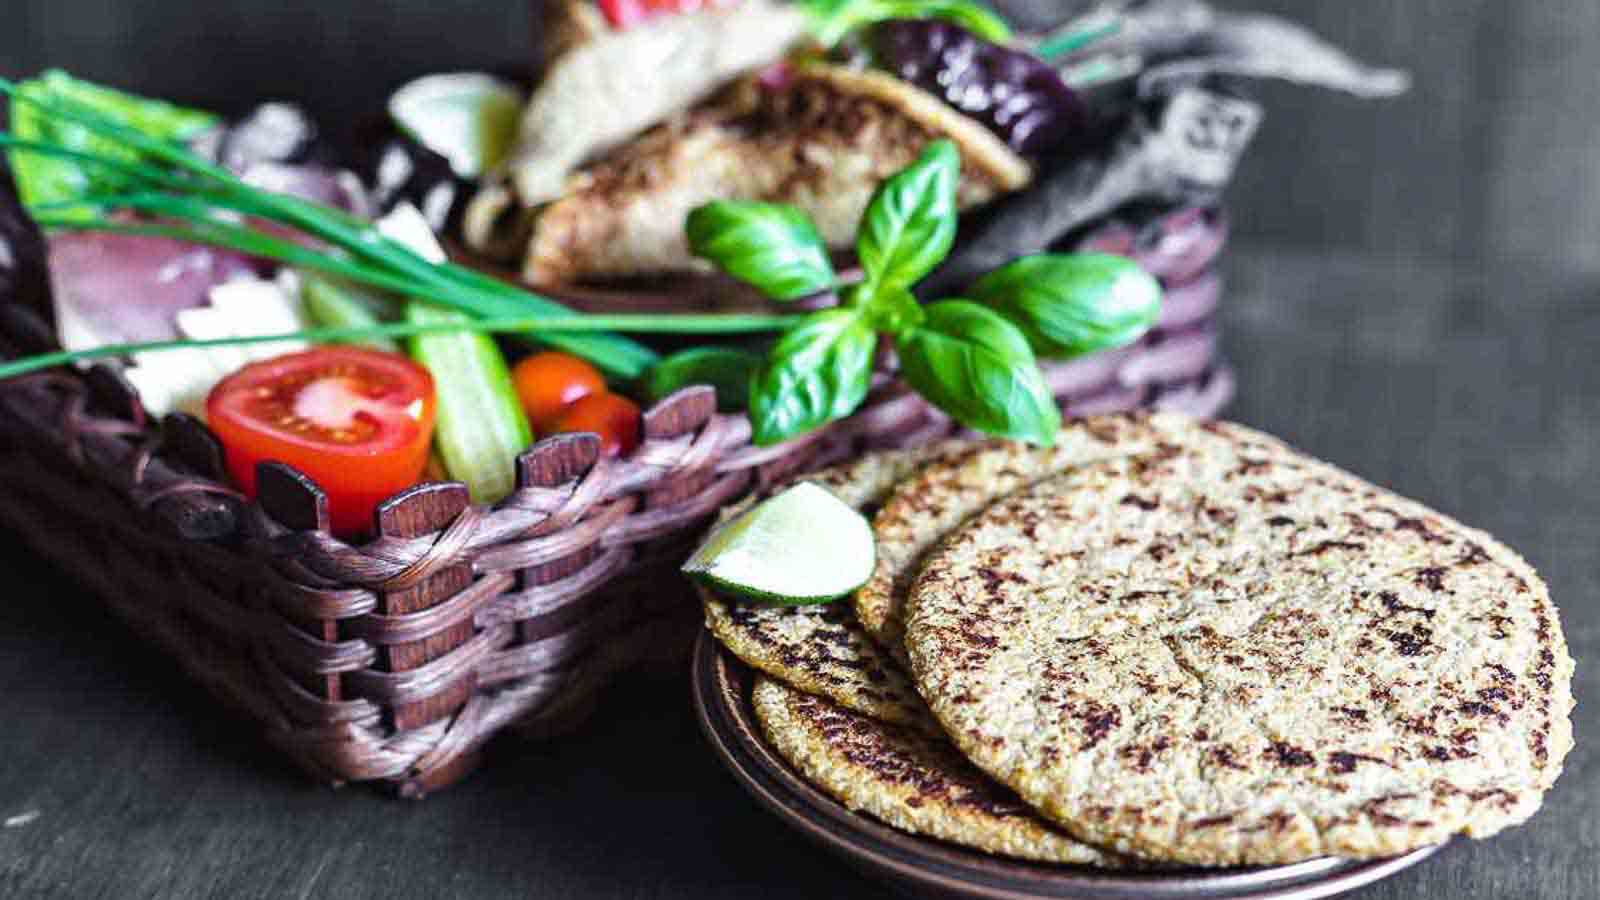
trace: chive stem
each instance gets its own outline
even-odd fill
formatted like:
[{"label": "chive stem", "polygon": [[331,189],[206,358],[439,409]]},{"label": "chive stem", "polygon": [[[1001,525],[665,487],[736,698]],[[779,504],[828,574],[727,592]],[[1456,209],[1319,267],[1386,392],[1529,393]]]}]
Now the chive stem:
[{"label": "chive stem", "polygon": [[190,182],[154,167],[138,163],[115,159],[90,152],[52,144],[18,138],[7,132],[0,132],[0,146],[19,153],[29,153],[70,159],[94,165],[136,180],[146,181],[178,189],[186,189],[192,186]]},{"label": "chive stem", "polygon": [[[165,236],[198,241],[340,275],[441,304],[477,317],[494,319],[543,314],[554,316],[572,315],[566,306],[507,284],[488,287],[488,279],[467,275],[464,267],[433,264],[376,232],[370,225],[339,210],[256,188],[174,143],[155,139],[64,96],[33,96],[0,77],[0,91],[16,102],[32,104],[47,114],[79,125],[195,177],[161,182],[181,193],[170,195],[123,195],[87,199],[187,220],[193,225],[187,232],[171,231]],[[618,377],[637,377],[659,358],[651,349],[616,334],[551,332],[549,343],[579,355]],[[320,251],[265,236],[250,229],[216,221],[211,206],[286,225],[343,250],[355,259],[335,261]],[[138,233],[127,229],[108,228],[109,220],[45,214],[40,226]],[[87,209],[94,203],[55,206],[57,213]],[[146,172],[133,171],[128,177],[149,179]],[[324,256],[331,261],[319,265],[311,256]],[[102,157],[101,165],[116,164]]]},{"label": "chive stem", "polygon": [[485,319],[428,323],[400,322],[361,327],[319,328],[281,333],[208,339],[190,339],[116,344],[72,351],[54,351],[0,363],[0,381],[79,361],[176,350],[296,341],[315,343],[345,343],[376,338],[400,338],[467,331],[497,334],[524,334],[539,335],[607,331],[666,334],[730,334],[784,331],[804,316],[800,314],[707,314],[689,315],[667,314],[617,314]]}]

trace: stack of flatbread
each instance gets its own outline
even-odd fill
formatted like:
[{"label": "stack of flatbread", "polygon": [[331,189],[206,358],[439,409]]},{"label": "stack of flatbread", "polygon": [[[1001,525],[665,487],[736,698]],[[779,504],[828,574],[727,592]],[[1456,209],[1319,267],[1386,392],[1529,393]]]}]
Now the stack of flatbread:
[{"label": "stack of flatbread", "polygon": [[1052,449],[1001,442],[958,442],[870,456],[810,478],[873,518],[878,570],[852,598],[831,605],[785,608],[705,596],[706,625],[726,648],[760,673],[751,701],[769,741],[804,777],[846,805],[908,832],[1017,858],[1096,866],[1281,864],[1329,855],[1358,858],[1393,855],[1462,834],[1481,838],[1529,818],[1555,780],[1571,745],[1572,661],[1545,585],[1516,553],[1490,537],[1241,426],[1159,414],[1085,418],[1068,424]]}]

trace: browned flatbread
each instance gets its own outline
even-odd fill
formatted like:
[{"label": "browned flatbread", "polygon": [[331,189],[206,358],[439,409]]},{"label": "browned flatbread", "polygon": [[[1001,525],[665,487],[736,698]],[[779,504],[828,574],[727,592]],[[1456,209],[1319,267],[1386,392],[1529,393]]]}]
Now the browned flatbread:
[{"label": "browned flatbread", "polygon": [[995,440],[975,442],[958,455],[930,462],[891,491],[872,521],[878,553],[874,576],[852,596],[857,618],[870,635],[904,666],[909,667],[903,646],[905,598],[925,556],[945,535],[997,499],[1044,477],[1084,463],[1146,452],[1161,444],[1178,445],[1196,431],[1196,421],[1188,417],[1168,414],[1129,413],[1088,417],[1066,422],[1052,447],[1039,447],[1011,441]]},{"label": "browned flatbread", "polygon": [[898,829],[998,854],[1039,861],[1111,867],[1126,865],[1123,859],[1080,842],[1044,822],[1012,794],[980,773],[943,738],[885,723],[850,712],[826,700],[761,677],[753,688],[752,703],[768,742],[809,781],[854,811],[862,811]]},{"label": "browned flatbread", "polygon": [[[906,675],[859,627],[847,602],[794,607],[724,600],[702,586],[700,590],[708,629],[723,645],[750,666],[803,691],[827,697],[846,708],[882,721],[939,733]],[[947,443],[912,450],[869,453],[853,462],[805,476],[859,510],[875,505],[892,486],[925,462],[957,452],[959,444]],[[729,509],[724,516],[738,515],[752,500]]]},{"label": "browned flatbread", "polygon": [[1030,165],[984,127],[924,91],[883,73],[816,64],[797,68],[787,89],[763,89],[752,78],[726,98],[648,133],[573,176],[566,193],[542,211],[527,251],[523,274],[534,282],[549,284],[625,276],[702,270],[704,264],[691,256],[683,227],[690,211],[714,200],[739,199],[792,203],[811,216],[829,247],[848,247],[854,240],[858,221],[878,183],[914,160],[926,144],[938,138],[952,138],[961,150],[963,170],[957,201],[964,210],[1026,185],[1032,174]]},{"label": "browned flatbread", "polygon": [[929,558],[911,593],[906,640],[919,690],[964,755],[1081,840],[1147,858],[1210,865],[1286,863],[1324,855],[1387,856],[1463,834],[1480,838],[1527,819],[1538,807],[1571,746],[1572,666],[1554,605],[1531,567],[1495,539],[1239,426],[1210,425],[1207,439],[1149,454],[1082,466],[1000,501],[953,535]]}]

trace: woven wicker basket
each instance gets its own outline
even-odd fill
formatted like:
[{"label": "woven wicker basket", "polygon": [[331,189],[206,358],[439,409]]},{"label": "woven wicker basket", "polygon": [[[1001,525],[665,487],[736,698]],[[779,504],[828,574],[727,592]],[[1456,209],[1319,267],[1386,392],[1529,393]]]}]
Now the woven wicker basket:
[{"label": "woven wicker basket", "polygon": [[[354,547],[328,534],[326,505],[317,486],[286,466],[266,466],[256,502],[245,502],[225,481],[218,447],[203,425],[183,415],[152,423],[113,367],[60,371],[0,383],[0,522],[83,583],[226,703],[258,721],[269,739],[321,780],[381,782],[416,797],[463,776],[488,737],[512,725],[536,735],[569,728],[582,718],[597,690],[617,671],[649,661],[682,660],[698,623],[698,608],[671,568],[713,511],[757,486],[870,447],[910,445],[953,433],[954,426],[884,372],[859,414],[804,438],[776,447],[753,447],[743,417],[716,414],[711,388],[687,388],[646,412],[643,444],[624,460],[603,460],[589,434],[544,439],[520,458],[518,490],[493,509],[472,505],[460,484],[421,484],[390,499],[378,510],[376,538]],[[1213,414],[1231,395],[1231,375],[1215,359],[1216,262],[1226,229],[1215,212],[1191,208],[1133,223],[1104,221],[1077,243],[1133,256],[1168,284],[1161,326],[1136,346],[1048,367],[1049,380],[1069,415],[1154,406]],[[54,341],[35,313],[12,297],[0,297],[0,356],[47,350]]]}]

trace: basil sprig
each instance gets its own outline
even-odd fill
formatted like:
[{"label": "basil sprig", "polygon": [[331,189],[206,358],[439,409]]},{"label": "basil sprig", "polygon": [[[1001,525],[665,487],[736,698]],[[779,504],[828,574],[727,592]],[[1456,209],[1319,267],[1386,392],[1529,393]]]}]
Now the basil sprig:
[{"label": "basil sprig", "polygon": [[687,217],[686,232],[692,252],[713,262],[726,273],[753,286],[774,300],[793,300],[830,289],[836,279],[826,248],[813,223],[801,210],[789,205],[746,201],[719,201],[697,208]]},{"label": "basil sprig", "polygon": [[1029,343],[1018,328],[995,311],[967,300],[951,299],[927,305],[925,322],[896,336],[901,376],[925,398],[966,426],[1004,437],[1050,444],[1061,425],[1061,413],[1037,365]]},{"label": "basil sprig", "polygon": [[781,336],[751,383],[749,412],[755,444],[770,445],[843,417],[858,409],[868,390],[877,338],[858,308],[834,308],[813,313]]},{"label": "basil sprig", "polygon": [[1020,327],[1035,353],[1050,358],[1067,358],[1122,346],[1138,339],[1156,323],[1161,309],[1162,290],[1157,280],[1128,258],[1108,254],[1085,253],[1081,254],[1044,254],[1019,258],[983,276],[968,290],[972,298],[1004,315]]},{"label": "basil sprig", "polygon": [[929,145],[917,162],[886,180],[877,188],[861,220],[857,245],[858,255],[870,292],[892,288],[908,288],[927,274],[947,255],[954,241],[957,225],[956,191],[959,179],[959,155],[952,141],[942,140]]},{"label": "basil sprig", "polygon": [[761,355],[743,349],[711,346],[687,348],[665,357],[646,375],[642,386],[650,402],[656,402],[681,389],[692,385],[707,384],[715,389],[719,411],[730,412],[745,409],[748,402],[749,386],[762,361]]},{"label": "basil sprig", "polygon": [[[1043,445],[1053,444],[1062,416],[1038,366],[1037,357],[1065,358],[1126,343],[1150,328],[1159,312],[1160,287],[1130,261],[1098,255],[1043,255],[1018,259],[973,284],[970,299],[948,299],[921,306],[910,289],[946,257],[955,239],[960,158],[950,140],[932,142],[913,164],[883,182],[863,214],[856,247],[864,279],[840,290],[841,306],[805,315],[776,342],[750,380],[748,406],[756,444],[771,445],[851,414],[865,398],[880,334],[893,340],[904,380],[928,401],[968,428]],[[691,247],[714,264],[783,301],[834,286],[833,270],[815,264],[827,254],[815,230],[798,226],[805,217],[793,208],[763,204],[716,203],[690,216]]]}]

